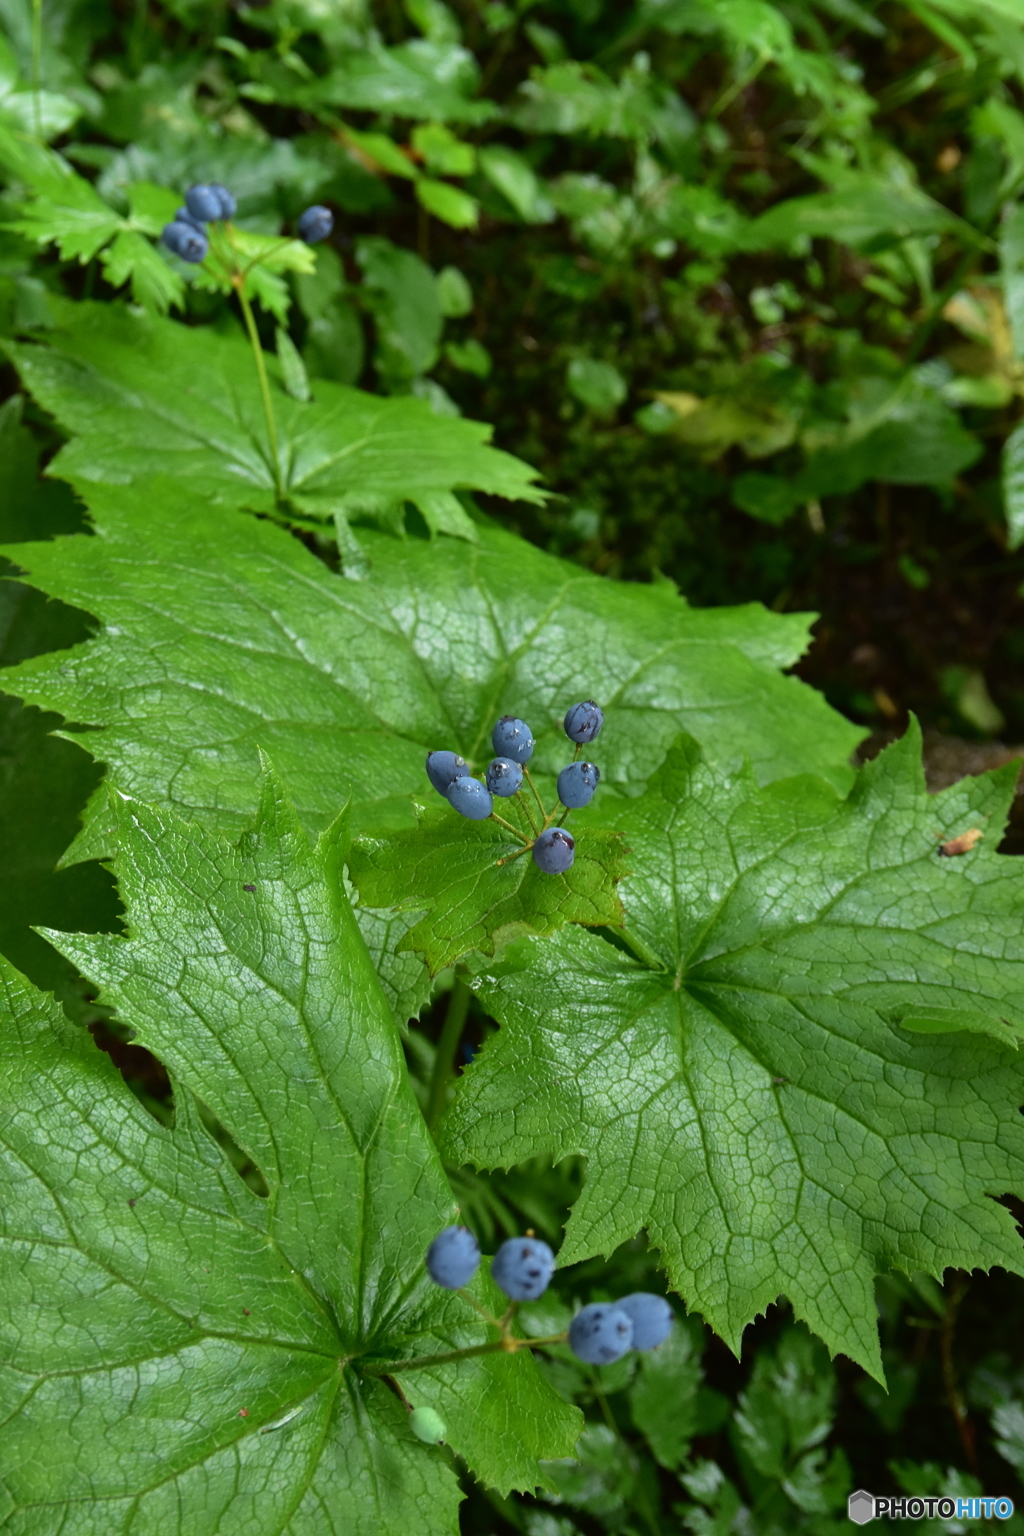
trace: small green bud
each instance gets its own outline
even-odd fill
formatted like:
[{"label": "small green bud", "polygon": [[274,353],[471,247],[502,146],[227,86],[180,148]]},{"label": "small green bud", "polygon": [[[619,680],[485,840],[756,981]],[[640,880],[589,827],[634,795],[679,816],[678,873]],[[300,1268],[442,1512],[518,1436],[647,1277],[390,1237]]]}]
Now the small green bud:
[{"label": "small green bud", "polygon": [[424,1406],[414,1409],[410,1416],[410,1425],[417,1438],[428,1444],[437,1444],[444,1440],[446,1435],[446,1426],[441,1418],[433,1408]]}]

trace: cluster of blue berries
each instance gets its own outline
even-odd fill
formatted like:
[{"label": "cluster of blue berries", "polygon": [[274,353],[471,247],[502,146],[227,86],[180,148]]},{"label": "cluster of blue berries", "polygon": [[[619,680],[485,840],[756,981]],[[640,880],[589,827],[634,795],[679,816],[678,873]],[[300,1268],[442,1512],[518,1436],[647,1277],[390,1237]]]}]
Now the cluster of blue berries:
[{"label": "cluster of blue berries", "polygon": [[[576,1358],[588,1364],[609,1364],[621,1358],[631,1349],[648,1352],[666,1340],[675,1317],[666,1299],[651,1293],[637,1292],[613,1302],[588,1304],[575,1315],[565,1337]],[[550,1245],[531,1236],[508,1239],[499,1248],[491,1263],[491,1275],[497,1285],[512,1301],[535,1301],[546,1291],[556,1264]],[[462,1225],[445,1228],[431,1243],[426,1256],[426,1269],[435,1283],[447,1290],[460,1290],[474,1277],[482,1257],[475,1236]]]},{"label": "cluster of blue berries", "polygon": [[[190,264],[201,264],[208,254],[209,242],[206,225],[211,222],[231,220],[236,213],[236,201],[228,189],[220,184],[195,184],[187,190],[184,206],[177,210],[173,220],[164,227],[161,238],[169,250]],[[297,235],[307,244],[317,243],[327,238],[333,229],[333,216],[328,208],[314,204],[301,214],[296,225]]]},{"label": "cluster of blue berries", "polygon": [[[574,865],[575,839],[561,826],[550,825],[558,810],[546,813],[530,777],[527,765],[536,747],[532,731],[525,721],[509,714],[499,718],[492,732],[492,745],[495,755],[486,770],[484,782],[470,775],[466,761],[453,751],[432,751],[426,758],[426,771],[433,788],[448,800],[453,809],[470,820],[495,819],[512,831],[524,845],[520,852],[531,849],[534,862],[544,873],[565,873]],[[562,822],[570,810],[585,807],[593,797],[601,776],[598,766],[578,759],[582,746],[594,740],[603,726],[603,709],[592,700],[572,704],[564,718],[565,733],[576,745],[576,757],[558,774],[557,791],[563,811]],[[508,799],[520,796],[525,775],[534,793],[544,822],[538,826],[527,803],[520,802],[534,833],[532,839],[518,832],[494,812],[494,798]]]}]

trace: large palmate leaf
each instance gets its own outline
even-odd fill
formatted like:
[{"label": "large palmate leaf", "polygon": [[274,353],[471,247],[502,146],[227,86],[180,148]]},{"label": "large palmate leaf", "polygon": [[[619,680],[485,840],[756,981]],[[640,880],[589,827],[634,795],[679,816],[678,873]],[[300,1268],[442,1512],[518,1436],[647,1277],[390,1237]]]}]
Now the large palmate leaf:
[{"label": "large palmate leaf", "polygon": [[[467,1303],[426,1280],[422,1253],[455,1208],[405,1074],[398,1036],[341,885],[337,829],[312,849],[276,779],[268,774],[256,823],[237,847],[130,801],[117,807],[122,830],[117,868],[128,913],[129,937],[60,937],[60,944],[174,1074],[175,1128],[154,1124],[85,1037],[66,1032],[55,1009],[5,965],[0,975],[5,1102],[0,1139],[4,1458],[4,1529],[21,1536],[123,1529],[191,1536],[322,1533],[357,1536],[409,1529],[455,1533],[458,1484],[442,1457],[415,1440],[398,1393],[373,1372],[389,1364],[410,1402],[440,1409],[451,1444],[484,1480],[503,1490],[544,1482],[537,1458],[569,1454],[580,1428],[580,1416],[543,1383],[530,1358],[497,1354],[404,1373],[400,1361],[482,1341],[485,1327]],[[206,1103],[264,1175],[269,1197],[260,1199],[238,1177],[200,1125],[192,1095]]]},{"label": "large palmate leaf", "polygon": [[[116,927],[117,903],[109,874],[94,862],[55,872],[58,860],[79,828],[79,813],[99,780],[100,768],[79,746],[50,734],[61,722],[0,694],[0,864],[5,874],[0,890],[0,951],[36,984],[56,992],[68,1008],[79,1002],[71,968],[34,929],[40,925],[68,929]],[[39,479],[39,448],[21,421],[23,398],[15,395],[0,408],[0,532],[6,542],[66,533],[83,527],[82,510],[66,485]],[[0,666],[9,666],[39,652],[80,642],[89,633],[86,616],[10,579],[0,583]]]},{"label": "large palmate leaf", "polygon": [[[502,1165],[539,1152],[587,1157],[588,1181],[569,1221],[562,1261],[605,1253],[646,1226],[677,1288],[735,1348],[745,1325],[781,1293],[825,1341],[880,1374],[872,1281],[886,1267],[910,1272],[997,1265],[1024,1274],[1024,1257],[1011,1214],[987,1197],[1024,1189],[1024,1059],[1016,1047],[1024,1026],[1024,884],[1017,861],[995,853],[1017,769],[965,782],[930,800],[924,792],[917,730],[864,769],[846,803],[810,776],[758,789],[747,774],[728,778],[704,765],[692,744],[680,743],[642,799],[619,813],[634,872],[621,886],[628,935],[648,964],[575,927],[545,942],[523,940],[475,984],[502,1027],[465,1076],[442,1128],[442,1144],[454,1159]],[[967,855],[942,858],[940,841],[975,828],[985,835]]]},{"label": "large palmate leaf", "polygon": [[[806,615],[772,616],[759,606],[694,612],[669,588],[612,583],[552,558],[513,536],[484,525],[477,544],[364,535],[371,575],[358,583],[336,576],[282,529],[182,493],[174,482],[153,480],[141,486],[89,488],[96,536],[18,545],[8,552],[33,584],[100,619],[98,637],[75,650],[34,658],[1,674],[4,688],[81,726],[103,726],[76,738],[110,765],[116,786],[140,798],[171,803],[216,826],[237,832],[252,801],[258,746],[270,751],[286,776],[305,825],[320,830],[350,798],[357,830],[413,821],[409,793],[432,795],[422,767],[427,750],[451,746],[477,766],[487,763],[494,719],[507,710],[526,715],[538,740],[535,765],[549,773],[569,756],[560,720],[568,703],[594,695],[607,710],[600,754],[603,796],[639,790],[681,728],[693,733],[717,760],[751,759],[762,781],[811,766],[848,785],[846,758],[860,734],[805,685],[776,671],[796,660],[806,641]],[[98,801],[77,855],[98,856],[106,849],[104,802]]]},{"label": "large palmate leaf", "polygon": [[[371,909],[424,913],[400,940],[400,951],[420,952],[433,975],[475,948],[488,953],[524,934],[549,935],[571,921],[588,926],[621,926],[623,916],[616,886],[629,867],[620,835],[605,830],[572,828],[577,837],[573,867],[564,875],[542,873],[518,841],[494,821],[468,822],[448,808],[436,819],[425,816],[418,829],[359,839],[352,848],[348,865],[356,889]],[[529,836],[528,823],[503,800],[495,808],[511,826],[517,822]]]},{"label": "large palmate leaf", "polygon": [[282,497],[304,514],[328,521],[340,514],[382,513],[408,499],[416,504],[432,528],[473,538],[474,528],[452,491],[468,487],[504,497],[540,500],[533,470],[516,458],[486,446],[492,430],[484,424],[435,416],[426,402],[410,397],[384,398],[318,379],[310,402],[293,399],[284,389],[275,357],[267,357],[279,444],[281,497],[276,488],[258,384],[249,347],[241,333],[227,335],[138,315],[110,305],[62,303],[55,308],[58,325],[43,344],[10,345],[9,350],[29,390],[76,438],[60,452],[51,471],[81,486],[92,482],[131,483],[156,472],[172,474],[211,502],[263,511],[275,511]]}]

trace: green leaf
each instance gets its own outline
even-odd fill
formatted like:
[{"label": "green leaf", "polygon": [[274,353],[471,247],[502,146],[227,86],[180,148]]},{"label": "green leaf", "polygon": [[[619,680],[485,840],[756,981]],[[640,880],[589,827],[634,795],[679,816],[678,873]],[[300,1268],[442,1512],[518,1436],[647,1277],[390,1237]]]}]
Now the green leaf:
[{"label": "green leaf", "polygon": [[798,485],[782,477],[749,471],[737,477],[732,483],[732,498],[734,505],[758,520],[778,527],[791,517],[804,498]]},{"label": "green leaf", "polygon": [[479,153],[479,166],[485,177],[502,195],[520,217],[527,223],[547,223],[554,217],[554,210],[547,198],[543,196],[539,180],[532,166],[523,156],[504,145],[484,146]]},{"label": "green leaf", "polygon": [[311,399],[310,385],[302,358],[284,327],[278,326],[275,337],[277,357],[281,368],[282,379],[287,392],[292,398],[306,402]]},{"label": "green leaf", "polygon": [[386,382],[403,383],[428,371],[436,363],[443,320],[436,278],[429,266],[413,253],[402,250],[382,237],[367,237],[356,244],[356,258],[364,273],[364,291],[375,320],[378,336],[378,365]]},{"label": "green leaf", "polygon": [[476,228],[479,216],[479,205],[473,197],[453,185],[422,176],[416,183],[415,191],[417,199],[425,210],[453,228]]},{"label": "green leaf", "polygon": [[[572,829],[577,839],[574,865],[566,875],[544,875],[511,835],[494,822],[470,823],[449,808],[439,818],[424,817],[418,829],[381,838],[363,838],[353,843],[349,863],[351,877],[362,899],[369,907],[427,914],[402,938],[399,949],[420,952],[433,975],[474,949],[493,956],[496,949],[526,934],[549,936],[567,923],[620,926],[624,914],[615,888],[628,869],[620,836],[590,827]],[[526,828],[525,820],[507,801],[499,806],[500,814]]]},{"label": "green leaf", "polygon": [[474,146],[458,139],[450,130],[439,122],[415,126],[411,136],[412,147],[423,159],[428,170],[439,176],[466,176],[472,173],[476,165],[476,151]]},{"label": "green leaf", "polygon": [[1024,541],[1024,422],[1011,431],[1003,446],[1002,459],[1002,487],[1009,548],[1015,551]]},{"label": "green leaf", "polygon": [[[478,544],[362,535],[371,570],[361,583],[336,576],[282,529],[186,495],[177,480],[87,489],[96,536],[16,546],[8,552],[35,585],[99,618],[98,638],[70,653],[35,659],[2,675],[7,690],[92,729],[75,738],[111,765],[114,781],[124,791],[184,808],[215,826],[237,833],[252,799],[257,745],[270,751],[286,773],[305,825],[319,831],[350,797],[357,831],[411,824],[409,794],[425,794],[424,755],[450,745],[477,766],[487,762],[494,719],[508,709],[523,713],[535,730],[537,771],[557,773],[568,755],[561,722],[568,703],[597,696],[607,711],[601,743],[602,798],[640,790],[682,728],[698,735],[714,758],[730,762],[748,754],[763,781],[810,766],[850,783],[845,760],[861,735],[800,681],[777,674],[797,659],[806,645],[807,616],[771,614],[755,603],[735,609],[692,610],[669,587],[618,584],[596,577],[484,524]],[[105,806],[97,802],[79,856],[100,856],[107,846]]]},{"label": "green leaf", "polygon": [[570,393],[586,407],[600,414],[608,414],[614,411],[626,397],[628,387],[624,378],[612,364],[588,357],[576,357],[569,363],[566,374],[566,382]]},{"label": "green leaf", "polygon": [[655,1350],[639,1356],[639,1370],[628,1392],[633,1421],[645,1437],[657,1462],[669,1470],[677,1469],[686,1458],[691,1440],[702,1428],[698,1393],[704,1376],[701,1364],[704,1331],[696,1319],[677,1317],[669,1337]]},{"label": "green leaf", "polygon": [[[873,1278],[884,1269],[940,1275],[946,1266],[1024,1268],[1011,1215],[989,1197],[1024,1188],[1024,1131],[1017,1111],[1024,1089],[1019,1053],[978,1033],[928,1038],[892,1027],[892,1009],[964,1008],[1021,1023],[1023,887],[1017,861],[994,853],[1016,778],[1017,766],[926,796],[917,728],[861,771],[847,802],[808,776],[757,789],[747,775],[723,776],[683,742],[645,794],[614,818],[630,847],[632,874],[621,886],[628,936],[665,968],[647,968],[596,936],[571,927],[543,944],[525,940],[476,981],[480,997],[502,1026],[463,1077],[440,1132],[451,1160],[503,1166],[527,1155],[585,1156],[589,1177],[571,1216],[560,1259],[568,1264],[612,1249],[644,1227],[661,1251],[673,1284],[737,1351],[745,1325],[782,1293],[821,1339],[880,1376]],[[938,857],[939,842],[967,826],[988,827],[985,841],[969,860]]]},{"label": "green leaf", "polygon": [[499,109],[491,101],[471,99],[479,83],[479,70],[472,54],[455,43],[416,39],[389,49],[372,39],[360,49],[346,49],[346,60],[322,81],[294,90],[294,104],[314,108],[325,104],[361,111],[379,112],[433,122],[483,123],[496,115]]},{"label": "green leaf", "polygon": [[[211,503],[274,512],[277,502],[256,375],[245,339],[129,313],[110,305],[77,305],[55,301],[60,323],[43,344],[8,345],[28,388],[75,437],[50,468],[79,487],[102,481],[125,484],[156,472],[190,483]],[[268,356],[286,498],[301,497],[303,512],[330,522],[336,510],[371,505],[375,497],[391,505],[464,486],[497,495],[542,500],[531,469],[516,458],[485,446],[492,430],[483,424],[437,418],[426,404],[411,398],[388,400],[320,380],[311,402],[292,399],[280,385],[276,360]],[[429,500],[423,514],[431,521]]]},{"label": "green leaf", "polygon": [[[61,724],[56,716],[18,705],[12,697],[0,696],[0,866],[5,871],[0,893],[0,951],[37,985],[55,993],[70,1012],[80,1009],[81,998],[71,966],[34,930],[41,926],[69,929],[117,928],[117,901],[110,875],[95,862],[56,872],[58,859],[79,830],[79,815],[99,779],[99,768],[79,746],[50,734]],[[53,536],[82,529],[81,511],[67,487],[39,479],[39,447],[21,421],[22,396],[13,396],[0,407],[0,529],[6,540]],[[86,616],[15,581],[0,582],[0,665],[9,666],[32,655],[81,642],[90,631]]]},{"label": "green leaf", "polygon": [[437,297],[442,316],[446,318],[458,318],[469,314],[473,307],[473,297],[468,281],[460,270],[452,266],[445,266],[436,276]]},{"label": "green leaf", "polygon": [[970,226],[915,186],[890,184],[867,174],[850,173],[836,190],[783,201],[748,225],[742,237],[743,247],[751,252],[792,245],[797,240],[822,237],[833,239],[857,248],[884,236],[891,243],[914,236],[955,232],[975,245],[981,237]]},{"label": "green leaf", "polygon": [[[541,1379],[530,1358],[491,1355],[404,1374],[401,1360],[483,1340],[486,1327],[464,1301],[429,1284],[422,1262],[426,1244],[455,1213],[441,1167],[410,1092],[397,1033],[340,883],[336,832],[311,848],[276,778],[266,776],[257,822],[236,847],[136,803],[114,806],[122,831],[117,867],[130,936],[59,938],[63,950],[102,985],[102,995],[174,1075],[175,1128],[155,1125],[85,1035],[67,1032],[54,1008],[3,965],[5,1080],[16,1108],[4,1118],[7,1220],[0,1305],[6,1314],[4,1482],[25,1531],[55,1522],[132,1523],[189,1536],[232,1530],[369,1533],[409,1528],[455,1533],[458,1486],[445,1461],[416,1440],[401,1400],[368,1368],[392,1363],[410,1404],[441,1413],[450,1445],[500,1492],[545,1482],[536,1457],[569,1453],[581,1420]],[[192,1095],[206,1103],[264,1175],[270,1198],[256,1197],[201,1127]]]},{"label": "green leaf", "polygon": [[1018,1040],[1008,1021],[995,1018],[988,1014],[967,1008],[950,1008],[935,1006],[906,1005],[892,1011],[893,1022],[913,1033],[928,1035],[964,1031],[985,1034],[996,1040],[1004,1047],[1018,1050]]},{"label": "green leaf", "polygon": [[138,183],[127,188],[132,217],[126,219],[107,204],[84,178],[78,176],[61,156],[0,126],[0,162],[36,194],[34,200],[22,208],[20,216],[5,226],[40,244],[56,244],[62,258],[85,263],[100,254],[107,280],[116,288],[131,279],[133,300],[160,314],[183,302],[184,283],[145,236],[158,234],[163,223],[174,215],[175,195],[148,183]]}]

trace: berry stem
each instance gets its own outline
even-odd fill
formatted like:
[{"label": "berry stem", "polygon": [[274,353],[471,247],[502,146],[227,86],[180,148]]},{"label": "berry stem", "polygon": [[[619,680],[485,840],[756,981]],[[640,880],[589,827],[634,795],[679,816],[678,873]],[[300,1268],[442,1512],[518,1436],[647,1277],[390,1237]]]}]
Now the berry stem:
[{"label": "berry stem", "polygon": [[502,1322],[491,1314],[463,1287],[459,1289],[458,1294],[466,1300],[485,1320],[490,1325],[502,1330]]},{"label": "berry stem", "polygon": [[559,1334],[536,1339],[503,1338],[480,1345],[381,1365],[371,1364],[364,1367],[365,1374],[376,1377],[385,1376],[393,1377],[414,1370],[430,1368],[464,1359],[500,1352],[513,1353],[523,1349],[531,1350],[565,1342],[569,1336],[566,1331]]},{"label": "berry stem", "polygon": [[282,493],[279,453],[276,426],[263,353],[260,343],[251,306],[244,290],[244,278],[236,272],[233,282],[241,307],[254,358],[259,384],[268,435],[274,484],[279,497]]},{"label": "berry stem", "polygon": [[446,1105],[448,1086],[454,1074],[455,1054],[462,1036],[471,998],[470,990],[461,975],[456,975],[434,1061],[425,1116],[426,1124],[432,1131]]},{"label": "berry stem", "polygon": [[548,821],[548,817],[543,804],[528,768],[524,765],[524,775],[531,789],[536,800],[542,817],[546,827]]},{"label": "berry stem", "polygon": [[497,814],[496,812],[492,811],[490,817],[514,835],[524,845],[524,849],[530,845],[531,840],[528,838],[509,822]]},{"label": "berry stem", "polygon": [[577,743],[572,761],[574,763],[579,760],[580,755],[582,751],[582,743]]},{"label": "berry stem", "polygon": [[530,824],[535,836],[539,834],[539,828],[538,828],[528,801],[522,794],[521,789],[516,791],[516,799]]},{"label": "berry stem", "polygon": [[531,843],[526,843],[523,847],[519,848],[515,852],[496,861],[496,866],[501,867],[511,862],[529,850],[534,845]]}]

